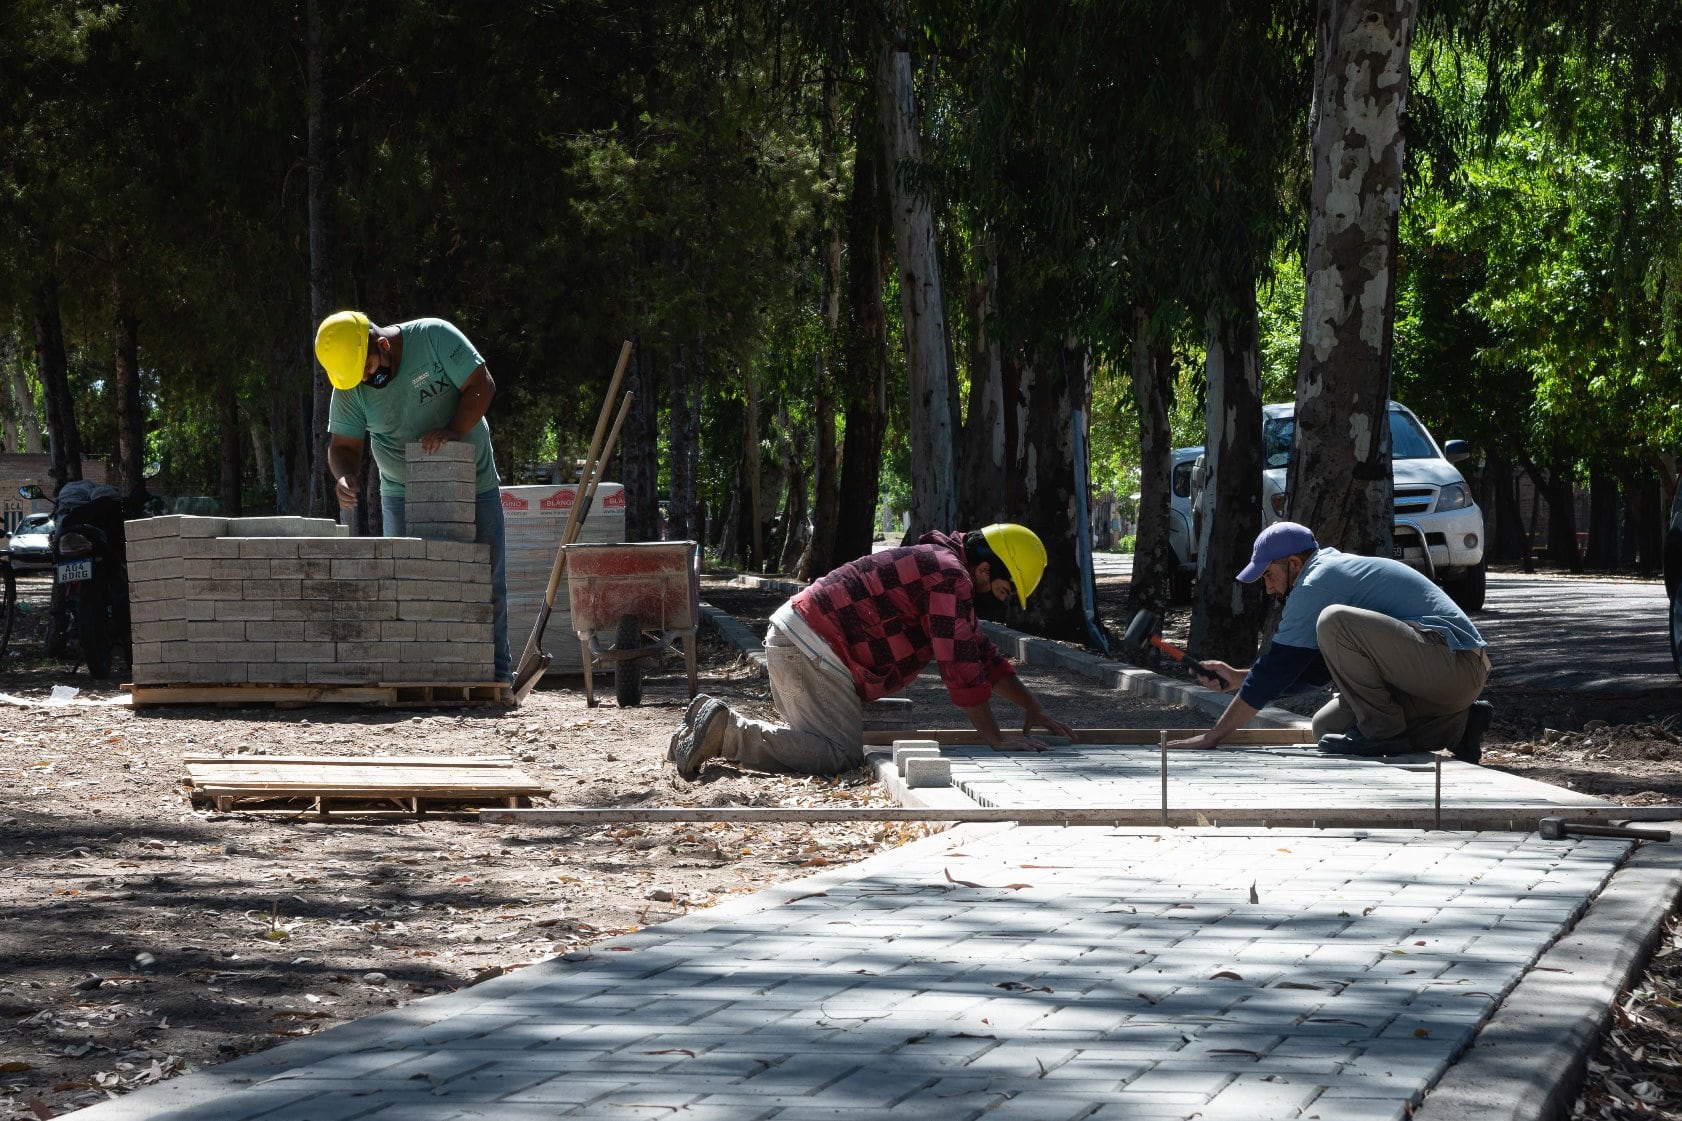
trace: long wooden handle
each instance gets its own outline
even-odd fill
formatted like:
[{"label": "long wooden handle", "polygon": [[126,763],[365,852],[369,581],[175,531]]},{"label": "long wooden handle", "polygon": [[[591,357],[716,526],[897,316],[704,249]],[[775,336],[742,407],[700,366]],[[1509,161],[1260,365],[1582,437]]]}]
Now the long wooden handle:
[{"label": "long wooden handle", "polygon": [[[582,483],[573,505],[574,513],[586,508],[593,496],[627,415],[636,395],[628,391],[625,396],[604,446],[598,449],[600,453],[591,470],[587,481]],[[562,547],[558,552],[546,595],[546,602],[552,607],[559,583],[565,571],[566,563],[564,547],[575,542],[583,519],[581,515],[575,519],[570,517],[563,534]]]},{"label": "long wooden handle", "polygon": [[614,446],[635,397],[634,392],[627,392],[600,456],[586,486],[580,493],[581,505],[583,512],[580,517],[580,531],[583,518],[588,515],[600,482],[612,455]]},{"label": "long wooden handle", "polygon": [[[582,499],[589,476],[595,471],[604,436],[633,348],[632,341],[627,339],[623,343],[603,404],[584,465],[584,477],[580,479],[579,488],[563,528],[562,544],[571,543],[575,538],[584,514]],[[559,583],[564,571],[564,554],[558,548],[545,596],[546,607],[552,609]]]}]

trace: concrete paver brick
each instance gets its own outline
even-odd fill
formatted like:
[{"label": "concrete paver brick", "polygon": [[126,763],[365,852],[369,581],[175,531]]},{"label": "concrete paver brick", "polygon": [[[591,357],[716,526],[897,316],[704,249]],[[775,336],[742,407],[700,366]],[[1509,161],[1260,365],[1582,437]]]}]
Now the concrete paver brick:
[{"label": "concrete paver brick", "polygon": [[1305,1121],[1405,1121],[1411,1114],[1411,1102],[1406,1099],[1373,1097],[1351,1098],[1333,1098],[1321,1097],[1303,1109],[1301,1116]]}]

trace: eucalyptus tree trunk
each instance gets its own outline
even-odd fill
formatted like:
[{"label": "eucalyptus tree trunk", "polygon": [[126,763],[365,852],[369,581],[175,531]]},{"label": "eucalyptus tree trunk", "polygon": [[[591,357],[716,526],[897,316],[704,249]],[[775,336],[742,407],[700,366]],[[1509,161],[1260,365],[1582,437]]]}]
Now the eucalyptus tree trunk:
[{"label": "eucalyptus tree trunk", "polygon": [[[825,574],[836,565],[835,547],[840,506],[840,451],[836,435],[837,385],[842,350],[841,327],[841,301],[843,285],[843,244],[840,207],[832,202],[824,203],[821,216],[824,231],[822,309],[825,337],[818,351],[814,408],[815,430],[814,491],[810,545],[798,564],[796,575],[805,580]],[[823,76],[823,109],[821,118],[820,175],[826,182],[838,182],[837,122],[839,117],[839,96],[834,71],[826,67]]]},{"label": "eucalyptus tree trunk", "polygon": [[967,310],[972,329],[969,345],[969,389],[958,458],[958,527],[971,529],[1005,519],[1014,508],[1017,483],[1016,468],[1023,439],[1023,415],[1019,399],[1016,363],[1006,363],[999,341],[986,330],[997,286],[997,259],[990,246],[982,246],[983,272],[966,285]]},{"label": "eucalyptus tree trunk", "polygon": [[18,449],[26,454],[38,454],[45,445],[42,435],[41,421],[36,409],[32,390],[20,359],[12,365],[10,371],[10,381],[13,399],[16,404],[18,427]]},{"label": "eucalyptus tree trunk", "polygon": [[113,369],[113,391],[116,409],[116,459],[107,480],[126,496],[138,488],[143,479],[144,427],[139,379],[138,348],[138,323],[131,299],[121,280],[114,281],[115,307]]},{"label": "eucalyptus tree trunk", "polygon": [[1250,560],[1254,540],[1261,527],[1262,458],[1259,331],[1254,281],[1244,286],[1229,309],[1209,311],[1206,320],[1206,479],[1198,554],[1200,570],[1194,594],[1189,646],[1198,656],[1246,666],[1253,659],[1264,612],[1259,586],[1237,582],[1237,575]]},{"label": "eucalyptus tree trunk", "polygon": [[12,454],[20,451],[18,446],[21,423],[21,397],[16,391],[20,381],[16,374],[22,365],[17,356],[15,338],[9,333],[0,335],[0,400],[5,404],[0,413],[0,432],[5,453]]},{"label": "eucalyptus tree trunk", "polygon": [[1317,22],[1316,89],[1312,123],[1313,169],[1305,273],[1306,293],[1297,372],[1295,441],[1288,485],[1289,517],[1312,528],[1321,543],[1357,553],[1388,555],[1393,525],[1389,430],[1387,420],[1393,331],[1397,224],[1402,190],[1404,117],[1409,86],[1409,53],[1416,22],[1417,0],[1320,0]]},{"label": "eucalyptus tree trunk", "polygon": [[50,473],[56,488],[82,478],[82,443],[74,412],[68,380],[68,367],[59,308],[58,279],[50,276],[39,281],[33,293],[32,308],[38,373],[43,383],[51,464]]},{"label": "eucalyptus tree trunk", "polygon": [[1172,453],[1168,414],[1173,376],[1168,355],[1157,344],[1150,327],[1151,313],[1147,307],[1134,308],[1130,360],[1130,379],[1140,427],[1141,492],[1133,568],[1128,599],[1129,613],[1145,608],[1161,611],[1168,601],[1175,560],[1169,537],[1169,507]]},{"label": "eucalyptus tree trunk", "polygon": [[[327,132],[321,0],[306,0],[307,162],[306,179],[311,319],[309,334],[313,340],[315,327],[332,312],[331,275],[328,228],[328,163],[330,156]],[[329,414],[332,388],[324,372],[311,358],[311,422],[308,427],[307,513],[338,516],[327,460]]]},{"label": "eucalyptus tree trunk", "polygon": [[742,453],[743,486],[742,491],[746,509],[743,517],[747,530],[742,539],[743,546],[747,549],[747,560],[750,571],[759,572],[763,567],[763,519],[760,500],[761,482],[761,455],[758,417],[759,409],[759,390],[756,376],[749,371],[745,406],[746,412]]},{"label": "eucalyptus tree trunk", "polygon": [[1556,462],[1549,465],[1546,471],[1547,484],[1543,494],[1549,508],[1548,543],[1549,558],[1552,565],[1566,568],[1573,573],[1582,572],[1582,558],[1577,546],[1577,540],[1573,477],[1569,466]]},{"label": "eucalyptus tree trunk", "polygon": [[[626,516],[625,539],[631,542],[658,540],[660,536],[658,501],[658,385],[656,348],[639,339],[634,352],[632,374],[627,383],[628,392],[634,395],[619,437],[618,451],[621,457],[621,478],[624,488]],[[604,472],[612,470],[610,461]]]},{"label": "eucalyptus tree trunk", "polygon": [[271,488],[273,467],[269,455],[269,438],[263,426],[255,417],[249,420],[248,431],[252,453],[252,461],[258,489],[267,490]]},{"label": "eucalyptus tree trunk", "polygon": [[693,399],[698,396],[702,380],[693,368],[687,348],[680,348],[677,360],[671,363],[668,370],[669,414],[669,478],[667,533],[672,540],[696,538],[700,531],[694,520],[699,438],[698,414],[692,407]]},{"label": "eucalyptus tree trunk", "polygon": [[1052,370],[1024,366],[1022,382],[1026,413],[1021,458],[1026,468],[1020,472],[1021,506],[1010,513],[1010,519],[1026,525],[1040,537],[1047,551],[1047,563],[1041,581],[1022,612],[1025,625],[1037,634],[1083,643],[1088,640],[1076,535],[1089,531],[1085,521],[1078,516],[1072,418],[1087,413],[1090,383],[1090,356],[1084,347],[1070,343],[1059,349]]},{"label": "eucalyptus tree trunk", "polygon": [[834,560],[836,566],[868,554],[873,546],[883,440],[886,424],[886,387],[888,367],[888,331],[882,298],[887,258],[880,176],[881,164],[872,144],[866,142],[856,145],[852,195],[849,201],[846,303],[847,313],[843,339],[847,380]]},{"label": "eucalyptus tree trunk", "polygon": [[216,389],[215,394],[218,420],[219,458],[218,490],[223,516],[243,517],[242,472],[243,460],[240,438],[241,421],[237,395],[232,379],[218,376],[215,380]]},{"label": "eucalyptus tree trunk", "polygon": [[1615,475],[1602,464],[1593,464],[1590,469],[1590,497],[1589,524],[1584,562],[1589,568],[1610,569],[1617,567],[1619,547],[1617,529],[1618,523],[1619,485]]},{"label": "eucalyptus tree trunk", "polygon": [[889,33],[878,36],[876,66],[878,117],[886,160],[898,265],[909,389],[909,434],[913,466],[912,510],[906,541],[913,541],[929,529],[956,529],[951,381],[946,319],[934,218],[930,204],[907,179],[922,163],[922,148],[910,57],[903,40],[904,4],[896,4]]},{"label": "eucalyptus tree trunk", "polygon": [[783,442],[781,538],[778,569],[782,574],[796,575],[800,561],[810,544],[810,536],[807,525],[809,514],[807,460],[812,440],[804,425],[793,424],[785,407],[779,410],[779,423],[787,435]]}]

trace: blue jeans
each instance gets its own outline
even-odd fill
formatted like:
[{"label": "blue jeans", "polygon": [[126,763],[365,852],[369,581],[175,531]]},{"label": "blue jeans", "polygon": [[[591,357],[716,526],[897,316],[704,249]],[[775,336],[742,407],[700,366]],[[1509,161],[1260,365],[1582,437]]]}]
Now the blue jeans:
[{"label": "blue jeans", "polygon": [[[476,525],[475,542],[491,546],[494,672],[497,680],[504,683],[512,682],[512,664],[509,645],[506,579],[505,526],[500,490],[493,488],[475,495]],[[384,537],[406,536],[406,497],[381,495],[381,505]]]}]

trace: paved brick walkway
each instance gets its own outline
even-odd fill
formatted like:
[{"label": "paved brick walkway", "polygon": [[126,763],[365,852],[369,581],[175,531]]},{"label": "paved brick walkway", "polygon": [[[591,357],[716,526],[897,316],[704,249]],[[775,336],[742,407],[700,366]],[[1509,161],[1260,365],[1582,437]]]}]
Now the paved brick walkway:
[{"label": "paved brick walkway", "polygon": [[[1310,747],[1274,747],[1262,749],[1224,748],[1214,751],[1169,751],[1169,806],[1217,809],[1362,807],[1380,811],[1409,811],[1424,823],[1435,800],[1435,764],[1428,754],[1378,761],[1328,755]],[[953,783],[980,805],[1003,807],[1157,807],[1161,803],[1160,752],[1154,746],[1062,745],[1043,755],[1001,754],[982,747],[944,747],[941,754],[953,761]],[[1493,809],[1515,806],[1549,806],[1563,813],[1575,808],[1611,806],[1603,800],[1518,776],[1447,760],[1442,767],[1442,800],[1445,807]],[[1534,828],[1534,813],[1522,828]]]},{"label": "paved brick walkway", "polygon": [[447,997],[431,999],[82,1112],[76,1117],[205,1121],[297,1121],[683,1117],[692,1121],[789,1121],[1017,1119],[1400,1119],[1471,1038],[1478,1025],[1545,946],[1567,926],[1624,855],[1624,842],[1542,841],[1532,834],[1314,831],[1148,830],[1019,827],[941,836],[601,946],[585,962],[549,962]]}]

